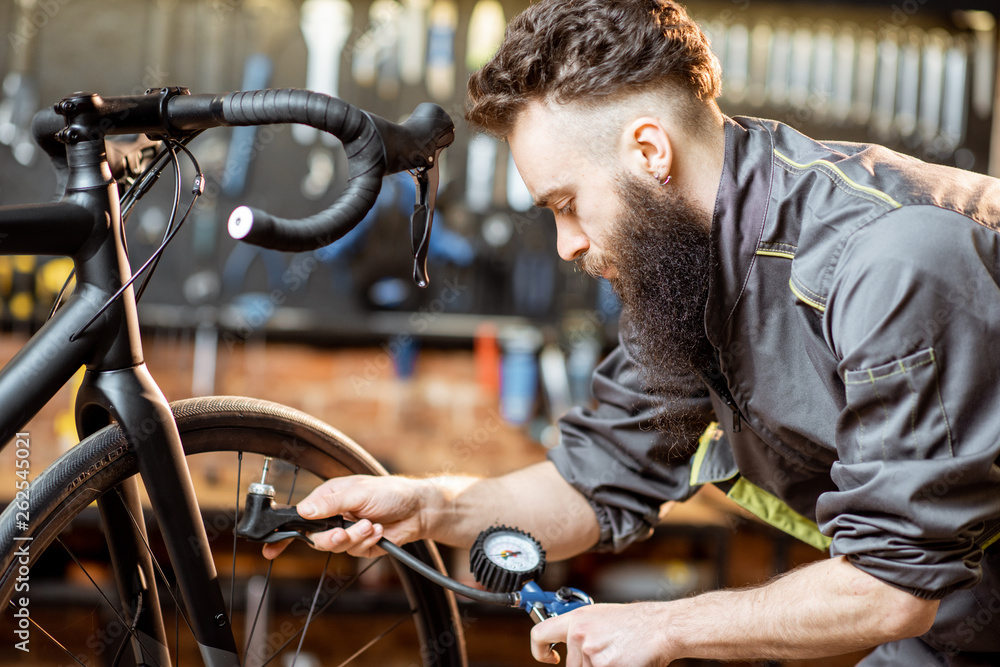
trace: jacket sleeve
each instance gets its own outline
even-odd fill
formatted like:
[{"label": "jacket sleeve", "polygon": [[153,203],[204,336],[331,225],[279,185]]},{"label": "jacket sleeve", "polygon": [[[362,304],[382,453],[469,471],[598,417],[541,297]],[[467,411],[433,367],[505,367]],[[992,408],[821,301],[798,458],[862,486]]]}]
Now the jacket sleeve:
[{"label": "jacket sleeve", "polygon": [[[595,369],[592,387],[598,405],[593,409],[575,408],[560,420],[560,444],[548,454],[563,477],[587,498],[596,513],[602,531],[596,549],[620,551],[634,541],[648,537],[658,518],[660,506],[665,502],[684,500],[694,492],[689,483],[690,469],[688,464],[699,437],[712,419],[711,403],[704,385],[696,379],[678,379],[676,395],[665,398],[652,396],[643,391],[635,362],[624,341]],[[652,425],[651,419],[663,408],[679,415],[674,435],[667,436]]]},{"label": "jacket sleeve", "polygon": [[985,522],[1000,516],[1000,380],[1000,347],[996,341],[1000,325],[1000,236],[960,215],[931,206],[897,209],[852,235],[833,275],[824,323],[827,340],[840,361],[838,371],[844,383],[845,403],[836,430],[838,457],[831,474],[838,490],[821,495],[816,514],[823,531],[833,537],[831,554],[846,556],[856,567],[921,598],[938,599],[958,588],[970,587],[979,581]]}]

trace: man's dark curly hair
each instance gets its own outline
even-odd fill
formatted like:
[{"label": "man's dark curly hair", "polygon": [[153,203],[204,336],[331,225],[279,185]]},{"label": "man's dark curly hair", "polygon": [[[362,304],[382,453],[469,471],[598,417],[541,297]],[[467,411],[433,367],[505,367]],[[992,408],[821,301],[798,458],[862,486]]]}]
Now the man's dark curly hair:
[{"label": "man's dark curly hair", "polygon": [[595,103],[624,91],[637,92],[670,83],[683,108],[688,109],[698,100],[708,102],[719,96],[721,85],[720,68],[701,29],[690,19],[685,9],[671,0],[541,0],[510,21],[502,44],[492,60],[471,76],[468,85],[469,105],[466,115],[468,122],[495,136],[506,137],[522,109],[531,100]]}]

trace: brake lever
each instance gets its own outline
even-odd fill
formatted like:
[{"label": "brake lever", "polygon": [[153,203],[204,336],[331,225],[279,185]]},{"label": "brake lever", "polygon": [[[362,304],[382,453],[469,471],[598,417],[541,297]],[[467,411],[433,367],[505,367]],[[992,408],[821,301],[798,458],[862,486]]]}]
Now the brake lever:
[{"label": "brake lever", "polygon": [[274,489],[270,484],[250,484],[250,489],[247,495],[243,513],[234,531],[237,537],[264,543],[273,543],[289,538],[299,539],[313,546],[313,542],[307,533],[320,532],[336,528],[346,528],[354,524],[338,515],[321,519],[307,519],[298,514],[296,506],[278,504],[273,500]]},{"label": "brake lever", "polygon": [[433,156],[429,160],[429,166],[409,171],[416,185],[416,201],[411,219],[411,250],[414,256],[414,266],[413,277],[417,286],[423,288],[428,285],[427,260],[440,175],[439,166],[439,158],[447,144],[436,149]]}]

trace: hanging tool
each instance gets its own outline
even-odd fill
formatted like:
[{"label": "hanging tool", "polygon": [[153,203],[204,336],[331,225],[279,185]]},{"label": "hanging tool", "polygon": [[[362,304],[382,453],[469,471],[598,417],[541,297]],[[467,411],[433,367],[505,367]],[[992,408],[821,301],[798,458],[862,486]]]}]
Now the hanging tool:
[{"label": "hanging tool", "polygon": [[994,104],[994,92],[997,52],[997,30],[996,19],[993,13],[983,10],[955,12],[955,18],[973,32],[974,38],[972,46],[972,83],[971,100],[972,110],[981,118],[990,118]]},{"label": "hanging tool", "polygon": [[938,136],[941,119],[942,100],[944,85],[944,54],[946,42],[950,39],[945,31],[938,29],[930,31],[927,42],[924,46],[922,58],[920,93],[920,105],[918,121],[918,131],[920,140],[925,150],[934,149],[934,141]]},{"label": "hanging tool", "polygon": [[792,36],[794,25],[789,19],[781,19],[777,23],[774,31],[767,82],[767,91],[766,96],[770,104],[779,108],[787,105],[790,68]]},{"label": "hanging tool", "polygon": [[[307,46],[306,88],[334,96],[339,96],[340,64],[343,50],[351,33],[353,12],[352,5],[345,0],[306,0],[301,7],[300,27]],[[292,128],[293,139],[301,145],[312,146],[320,136],[320,144],[311,150],[308,161],[308,171],[300,185],[300,192],[308,199],[317,200],[326,194],[337,173],[336,167],[337,161],[333,148],[340,154],[340,142],[330,133],[320,133],[314,128],[296,123]]]},{"label": "hanging tool", "polygon": [[809,91],[813,45],[813,33],[809,24],[800,21],[796,27],[792,35],[790,58],[790,75],[788,89],[788,102],[791,107],[798,109],[805,108],[809,100]]},{"label": "hanging tool", "polygon": [[[238,198],[245,189],[250,164],[254,157],[256,140],[258,127],[253,125],[235,127],[232,131],[231,139],[221,183],[223,194],[231,198]],[[270,57],[263,53],[253,53],[246,59],[241,90],[261,90],[268,87],[273,67]]]},{"label": "hanging tool", "polygon": [[769,22],[761,21],[754,25],[750,34],[750,57],[748,69],[748,78],[747,99],[750,104],[756,106],[763,106],[766,101],[766,90],[770,51],[773,40],[773,29]]},{"label": "hanging tool", "polygon": [[456,3],[452,0],[436,0],[431,8],[428,41],[426,73],[426,84],[428,91],[434,99],[440,102],[451,102],[454,94],[455,80],[455,59],[454,46],[458,13]]},{"label": "hanging tool", "polygon": [[542,335],[536,328],[528,326],[513,326],[503,329],[500,336],[503,353],[501,364],[501,411],[505,420],[512,424],[526,424],[533,417],[538,390],[538,364],[537,353],[542,343]]},{"label": "hanging tool", "polygon": [[[721,21],[715,20],[710,20],[702,23],[702,30],[708,40],[712,51],[718,61],[720,67],[725,65],[725,26]],[[721,93],[721,98],[725,101],[727,93],[727,86],[723,85]]]},{"label": "hanging tool", "polygon": [[371,7],[371,13],[379,18],[379,29],[378,48],[376,52],[376,79],[375,84],[376,92],[380,99],[387,100],[393,100],[398,96],[400,81],[400,65],[399,46],[402,29],[403,10],[400,4],[394,0],[375,0]]},{"label": "hanging tool", "polygon": [[430,0],[404,0],[402,20],[404,28],[399,34],[399,70],[402,81],[409,85],[419,84],[423,79],[427,47],[427,23]]},{"label": "hanging tool", "polygon": [[749,75],[750,46],[750,38],[747,26],[742,23],[733,23],[726,31],[726,59],[725,69],[729,91],[729,100],[734,103],[739,103],[743,101],[746,95]]},{"label": "hanging tool", "polygon": [[836,38],[834,74],[830,112],[833,119],[839,123],[846,122],[851,112],[855,81],[855,60],[857,56],[856,31],[855,26],[843,26]]},{"label": "hanging tool", "polygon": [[968,104],[968,45],[965,39],[958,37],[946,53],[945,64],[945,85],[941,124],[941,136],[944,148],[949,151],[954,151],[965,138]]},{"label": "hanging tool", "polygon": [[[339,84],[341,55],[352,28],[352,5],[345,0],[305,0],[301,8],[300,25],[307,49],[306,88],[335,97],[339,95]],[[296,142],[302,145],[310,145],[315,142],[318,132],[315,128],[298,124],[292,126],[292,135]],[[329,147],[338,144],[334,136],[322,132],[323,140]]]},{"label": "hanging tool", "polygon": [[573,404],[570,387],[570,380],[567,367],[567,358],[557,343],[553,342],[545,345],[539,356],[539,365],[541,381],[545,396],[549,421],[554,423],[566,413]]},{"label": "hanging tool", "polygon": [[809,104],[813,114],[812,119],[816,122],[824,122],[829,115],[832,99],[834,82],[835,46],[833,26],[827,22],[822,22],[815,27],[813,37],[813,59],[811,79],[809,90]]},{"label": "hanging tool", "polygon": [[198,44],[204,49],[199,55],[201,66],[198,70],[198,84],[202,92],[211,92],[229,89],[226,81],[229,68],[227,42],[228,35],[225,12],[219,11],[217,0],[200,0],[197,9]]},{"label": "hanging tool", "polygon": [[858,49],[856,71],[854,100],[850,115],[852,122],[858,125],[866,125],[870,122],[874,103],[874,96],[878,59],[878,43],[875,33],[870,30],[864,30],[858,40]]},{"label": "hanging tool", "polygon": [[36,149],[30,130],[32,118],[39,106],[39,90],[33,71],[37,45],[37,36],[41,29],[31,22],[39,0],[17,0],[17,12],[14,31],[7,33],[10,46],[10,68],[3,80],[0,98],[0,143],[10,146],[15,160],[23,166],[29,166],[33,161]]},{"label": "hanging tool", "polygon": [[476,71],[483,67],[493,56],[501,44],[506,26],[506,21],[502,5],[496,0],[479,0],[473,8],[470,18],[466,47],[466,65],[469,71]]},{"label": "hanging tool", "polygon": [[915,134],[917,127],[917,117],[919,109],[919,96],[921,53],[921,49],[926,39],[924,31],[918,28],[908,28],[903,35],[900,53],[900,63],[896,110],[894,125],[895,130],[902,138],[908,138]]},{"label": "hanging tool", "polygon": [[[271,54],[292,31],[294,12],[293,7],[283,0],[245,0],[243,10],[247,16],[249,42],[254,50],[248,54],[244,62],[241,90],[261,90],[269,87],[274,67]],[[221,183],[223,194],[231,198],[239,198],[245,190],[250,165],[258,149],[256,144],[258,126],[238,126],[233,129]],[[304,127],[299,124],[292,127]]]},{"label": "hanging tool", "polygon": [[881,140],[888,139],[894,116],[897,89],[899,64],[899,51],[898,36],[896,31],[889,31],[878,43],[878,59],[874,101],[870,122],[872,130]]},{"label": "hanging tool", "polygon": [[488,211],[493,203],[493,195],[498,146],[497,140],[485,134],[476,134],[469,143],[467,157],[466,180],[466,204],[473,213],[484,213]]}]

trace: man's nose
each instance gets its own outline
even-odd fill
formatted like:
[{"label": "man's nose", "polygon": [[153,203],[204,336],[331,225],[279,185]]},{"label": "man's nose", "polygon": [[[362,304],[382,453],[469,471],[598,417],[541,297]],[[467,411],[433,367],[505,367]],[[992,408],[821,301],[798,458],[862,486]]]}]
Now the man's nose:
[{"label": "man's nose", "polygon": [[557,228],[557,250],[560,257],[567,261],[573,261],[586,252],[589,248],[589,241],[578,227],[567,225],[559,225]]}]

